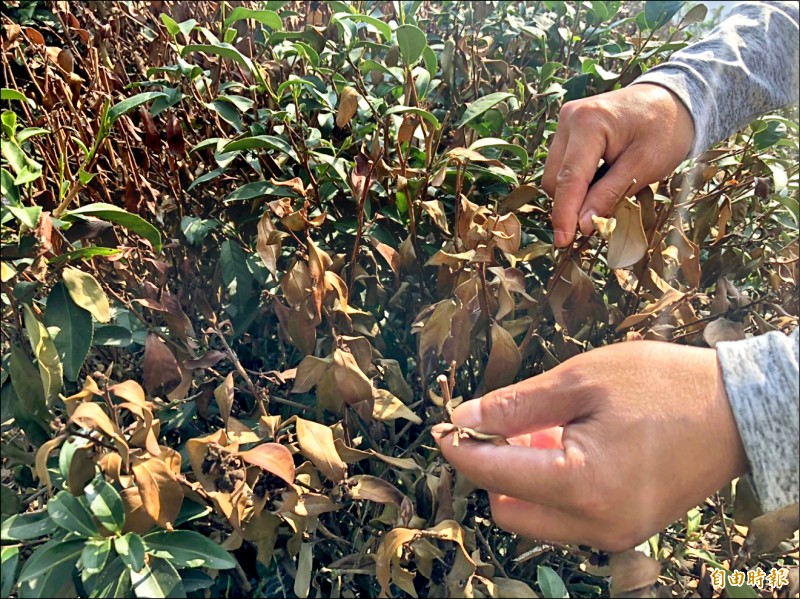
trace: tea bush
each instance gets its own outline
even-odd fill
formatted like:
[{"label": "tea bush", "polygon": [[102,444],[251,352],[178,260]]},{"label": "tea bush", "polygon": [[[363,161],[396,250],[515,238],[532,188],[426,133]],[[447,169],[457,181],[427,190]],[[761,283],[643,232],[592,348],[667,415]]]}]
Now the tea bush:
[{"label": "tea bush", "polygon": [[[565,250],[553,249],[549,199],[537,187],[562,103],[626,85],[709,27],[706,7],[675,2],[372,2],[162,2],[117,2],[11,1],[4,17],[2,115],[2,596],[176,597],[181,596],[424,596],[511,597],[657,593],[712,595],[708,567],[796,565],[798,545],[777,542],[793,532],[761,524],[743,484],[719,494],[634,552],[610,557],[593,549],[533,542],[496,529],[486,497],[444,462],[428,432],[460,401],[539,373],[593,347],[642,338],[699,345],[797,325],[798,136],[796,112],[765,115],[736,137],[618,205],[615,224]],[[759,596],[747,586],[728,591]]]}]

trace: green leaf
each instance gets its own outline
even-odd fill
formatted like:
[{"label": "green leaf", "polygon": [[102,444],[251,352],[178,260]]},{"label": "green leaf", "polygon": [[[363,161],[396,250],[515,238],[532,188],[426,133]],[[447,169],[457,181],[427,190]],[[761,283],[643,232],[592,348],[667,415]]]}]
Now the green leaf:
[{"label": "green leaf", "polygon": [[540,565],[537,568],[537,581],[542,592],[545,597],[556,598],[561,599],[569,597],[567,590],[562,580],[552,568]]},{"label": "green leaf", "polygon": [[145,546],[140,536],[133,532],[129,532],[123,536],[114,538],[114,548],[128,568],[133,572],[137,572],[141,571],[145,563]]},{"label": "green leaf", "polygon": [[31,229],[35,229],[38,225],[42,211],[41,206],[26,207],[22,208],[15,206],[7,206],[7,208],[16,219]]},{"label": "green leaf", "polygon": [[0,170],[0,192],[3,198],[8,200],[17,207],[21,207],[20,202],[19,190],[14,182],[14,176],[4,168]]},{"label": "green leaf", "polygon": [[235,241],[228,239],[222,245],[220,253],[220,266],[224,285],[228,294],[233,302],[240,306],[246,305],[248,299],[254,295],[255,291],[253,286],[254,280],[246,264],[246,256],[243,250]]},{"label": "green leaf", "polygon": [[102,327],[98,327],[95,331],[93,341],[93,345],[98,346],[126,347],[132,343],[131,331],[122,326],[116,325],[107,325]]},{"label": "green leaf", "polygon": [[708,8],[703,4],[696,4],[684,15],[683,20],[684,24],[699,23],[705,20],[708,10]]},{"label": "green leaf", "polygon": [[438,60],[435,52],[430,46],[426,46],[423,51],[422,56],[423,61],[425,68],[429,73],[431,78],[434,78],[436,76],[438,69]]},{"label": "green leaf", "polygon": [[49,514],[45,511],[15,515],[3,520],[0,526],[0,536],[4,541],[9,540],[23,541],[37,539],[51,534],[58,530],[57,526],[50,518]]},{"label": "green leaf", "polygon": [[234,22],[245,19],[252,19],[276,31],[282,30],[282,24],[280,16],[274,10],[254,10],[243,7],[237,7],[227,16],[224,22],[224,27],[228,27]]},{"label": "green leaf", "polygon": [[69,532],[73,532],[86,537],[94,537],[100,535],[97,527],[92,519],[91,514],[87,508],[79,499],[68,492],[62,491],[49,501],[47,505],[47,510],[51,518],[56,524]]},{"label": "green leaf", "polygon": [[103,526],[110,531],[115,532],[122,530],[125,522],[125,514],[122,500],[115,488],[104,479],[102,475],[99,475],[85,487],[85,495],[92,513]]},{"label": "green leaf", "polygon": [[216,229],[220,226],[220,222],[214,219],[203,219],[198,217],[188,216],[184,216],[181,221],[181,229],[187,240],[192,245],[201,246],[208,233]]},{"label": "green leaf", "polygon": [[97,280],[90,274],[69,266],[62,271],[62,279],[68,292],[75,304],[87,311],[99,321],[104,323],[110,321],[110,306],[107,296]]},{"label": "green leaf", "polygon": [[20,101],[28,103],[31,107],[35,107],[36,103],[32,99],[28,98],[23,94],[17,90],[6,88],[2,88],[0,91],[0,99],[5,100],[13,100]]},{"label": "green leaf", "polygon": [[227,43],[219,42],[215,44],[190,44],[184,47],[181,51],[181,57],[185,58],[188,53],[195,52],[203,52],[207,54],[216,55],[232,60],[245,67],[251,74],[256,70],[251,60],[240,52],[235,47]]},{"label": "green leaf", "polygon": [[644,19],[647,26],[650,30],[657,29],[668,23],[673,16],[677,13],[684,4],[684,2],[679,0],[671,0],[667,1],[657,0],[649,0],[645,1]]},{"label": "green leaf", "polygon": [[13,547],[3,547],[0,551],[0,597],[9,597],[12,589],[16,581],[16,571],[19,559],[19,548],[15,546]]},{"label": "green leaf", "polygon": [[50,541],[44,544],[31,555],[25,563],[19,576],[19,582],[29,581],[37,578],[48,571],[62,565],[68,565],[70,570],[74,567],[85,543],[84,538],[65,541]]},{"label": "green leaf", "polygon": [[79,171],[79,180],[82,185],[87,185],[95,177],[95,173],[87,173],[82,167]]},{"label": "green leaf", "polygon": [[223,153],[246,150],[261,149],[263,148],[275,150],[288,155],[296,161],[298,161],[297,155],[289,144],[281,138],[269,135],[259,135],[235,140],[225,145],[222,150]]},{"label": "green leaf", "polygon": [[410,113],[418,115],[431,123],[435,127],[439,127],[439,121],[433,114],[425,110],[416,107],[400,106],[394,106],[386,111],[385,115],[401,114]]},{"label": "green leaf", "polygon": [[176,530],[171,532],[167,531],[158,531],[147,535],[144,540],[149,554],[166,559],[178,567],[187,567],[192,568],[203,567],[217,569],[229,569],[235,567],[236,561],[231,554],[209,538],[196,532],[187,530]]},{"label": "green leaf", "polygon": [[25,316],[25,325],[36,359],[47,403],[53,401],[57,398],[63,383],[63,368],[54,344],[45,326],[37,319],[28,305],[24,303],[23,308]]},{"label": "green leaf", "polygon": [[370,26],[375,30],[380,33],[383,39],[387,41],[391,39],[392,31],[390,27],[387,23],[376,18],[366,15],[341,12],[334,14],[331,18],[331,22],[334,22],[342,20],[349,20],[358,23],[363,23]]},{"label": "green leaf", "polygon": [[208,588],[213,585],[214,581],[212,578],[203,572],[198,570],[183,570],[179,572],[182,579],[182,583],[187,593],[194,592]]},{"label": "green leaf", "polygon": [[18,145],[11,141],[4,139],[0,141],[0,150],[17,176],[14,180],[15,185],[20,185],[31,182],[39,178],[41,175],[42,166],[38,163],[30,158]]},{"label": "green leaf", "polygon": [[223,202],[226,203],[256,199],[268,195],[273,195],[285,197],[297,197],[297,194],[293,192],[287,187],[280,187],[266,181],[258,181],[246,184],[236,189],[224,198]]},{"label": "green leaf", "polygon": [[183,33],[187,38],[197,24],[197,20],[193,19],[190,19],[179,24],[173,19],[165,13],[161,13],[160,17],[170,34],[174,37],[179,33]]},{"label": "green leaf", "polygon": [[52,258],[48,259],[48,263],[53,264],[58,264],[78,260],[86,260],[98,256],[110,256],[118,254],[123,250],[115,248],[110,248],[95,246],[80,248],[60,255]]},{"label": "green leaf", "polygon": [[45,324],[48,328],[53,327],[60,329],[52,338],[64,369],[64,376],[71,381],[76,381],[82,366],[91,346],[93,334],[93,326],[91,314],[74,302],[63,282],[58,282],[53,287],[47,299],[45,315]]},{"label": "green leaf", "polygon": [[153,556],[139,573],[131,572],[131,580],[134,591],[137,597],[144,598],[184,598],[186,594],[180,577],[174,567],[167,561]]},{"label": "green leaf", "polygon": [[400,51],[404,64],[408,67],[414,66],[421,56],[427,44],[425,33],[417,27],[413,25],[402,25],[395,30]]},{"label": "green leaf", "polygon": [[523,169],[527,168],[529,158],[527,152],[524,147],[513,144],[499,138],[483,138],[473,143],[469,149],[477,151],[486,148],[495,148],[502,151],[507,151],[515,155],[519,159]]},{"label": "green leaf", "polygon": [[116,557],[105,567],[99,575],[89,595],[92,598],[105,598],[114,599],[122,597],[129,597],[131,594],[130,571],[119,557]]},{"label": "green leaf", "polygon": [[12,346],[9,367],[13,389],[20,400],[15,406],[14,415],[17,420],[21,417],[29,421],[33,421],[45,427],[50,418],[46,403],[45,395],[41,380],[37,370],[26,353],[16,346]]},{"label": "green leaf", "polygon": [[753,135],[753,144],[756,149],[763,150],[775,144],[786,136],[787,132],[786,126],[782,123],[776,120],[770,120],[766,121],[757,121],[752,126],[756,131]]},{"label": "green leaf", "polygon": [[83,571],[88,574],[96,574],[102,571],[106,563],[109,554],[111,550],[111,538],[93,539],[87,541],[81,555],[81,562]]},{"label": "green leaf", "polygon": [[506,92],[495,92],[482,97],[473,102],[469,105],[461,119],[454,127],[458,128],[462,127],[480,116],[501,102],[514,96]]},{"label": "green leaf", "polygon": [[[18,587],[18,595],[20,599],[35,598],[45,598],[75,596],[74,586],[72,582],[72,576],[78,557],[81,553],[84,543],[83,539],[70,541],[51,541],[42,546],[27,560],[21,572]],[[35,569],[36,575],[30,575]],[[28,577],[23,581],[23,575]]]},{"label": "green leaf", "polygon": [[16,113],[10,110],[4,110],[0,116],[0,125],[2,126],[2,130],[9,138],[14,139],[17,127],[17,117]]},{"label": "green leaf", "polygon": [[[15,515],[21,510],[22,506],[20,498],[16,492],[6,485],[0,485],[0,513],[7,515]],[[5,418],[1,421],[5,422]]]},{"label": "green leaf", "polygon": [[16,136],[17,141],[21,144],[30,138],[36,136],[48,134],[50,133],[50,130],[44,128],[36,127],[30,127],[22,130]]},{"label": "green leaf", "polygon": [[215,112],[226,122],[238,132],[242,132],[242,124],[240,114],[232,103],[221,100],[215,100],[206,104],[207,108]]},{"label": "green leaf", "polygon": [[166,94],[162,92],[144,92],[135,95],[120,102],[111,107],[108,112],[109,124],[114,124],[119,117],[136,108],[143,104],[160,97],[164,97]]},{"label": "green leaf", "polygon": [[105,203],[93,203],[62,214],[62,220],[70,222],[76,217],[87,216],[93,216],[122,226],[136,233],[149,241],[158,254],[162,248],[161,236],[158,229],[140,217],[114,205]]}]

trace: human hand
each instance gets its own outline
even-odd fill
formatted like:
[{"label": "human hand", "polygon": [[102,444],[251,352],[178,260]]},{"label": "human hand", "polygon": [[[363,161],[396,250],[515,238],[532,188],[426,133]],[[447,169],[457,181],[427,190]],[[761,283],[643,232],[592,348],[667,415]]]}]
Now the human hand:
[{"label": "human hand", "polygon": [[475,484],[489,491],[494,522],[503,529],[541,540],[587,544],[604,550],[617,551],[630,548],[662,529],[746,470],[746,457],[725,392],[715,350],[646,341],[631,341],[596,349],[570,359],[550,371],[457,406],[451,418],[456,425],[506,437],[511,445],[496,445],[464,439],[455,447],[441,431],[448,425],[434,427],[433,434],[446,460]]},{"label": "human hand", "polygon": [[[552,215],[556,246],[565,246],[572,243],[577,223],[585,235],[593,230],[592,215],[607,216],[635,178],[636,182],[631,193],[667,176],[686,158],[694,139],[694,125],[690,114],[683,104],[673,93],[658,85],[642,83],[599,95],[566,103],[560,111],[558,127],[546,160],[542,182],[543,189],[554,199]],[[611,169],[590,188],[601,157]]]}]

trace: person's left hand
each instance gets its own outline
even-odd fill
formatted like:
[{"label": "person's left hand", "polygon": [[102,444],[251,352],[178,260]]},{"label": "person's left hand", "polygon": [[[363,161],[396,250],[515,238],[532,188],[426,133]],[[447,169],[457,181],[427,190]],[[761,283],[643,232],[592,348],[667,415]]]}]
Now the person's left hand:
[{"label": "person's left hand", "polygon": [[499,527],[541,540],[580,543],[611,551],[629,549],[673,522],[746,469],[746,457],[725,391],[714,350],[650,341],[632,341],[592,350],[569,360],[543,374],[457,406],[452,418],[454,424],[507,438],[512,445],[498,445],[465,439],[454,447],[444,425],[434,427],[433,434],[445,458],[475,484],[489,491],[493,518]]}]

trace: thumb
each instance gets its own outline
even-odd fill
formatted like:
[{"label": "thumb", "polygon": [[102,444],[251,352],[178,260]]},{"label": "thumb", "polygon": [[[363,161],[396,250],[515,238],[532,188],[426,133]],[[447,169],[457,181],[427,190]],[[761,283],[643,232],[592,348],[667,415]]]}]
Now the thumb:
[{"label": "thumb", "polygon": [[464,403],[456,407],[452,415],[452,422],[461,427],[472,428],[484,433],[501,435],[507,438],[557,426],[563,426],[589,413],[589,405],[575,383],[570,384],[558,371],[563,371],[562,367],[557,367],[551,371],[515,384],[493,391],[482,397]]},{"label": "thumb", "polygon": [[609,217],[617,202],[634,182],[631,192],[636,192],[651,181],[641,181],[637,165],[637,158],[629,151],[624,154],[613,164],[605,175],[592,185],[587,194],[579,213],[579,225],[582,233],[589,235],[594,228],[591,216]]}]

